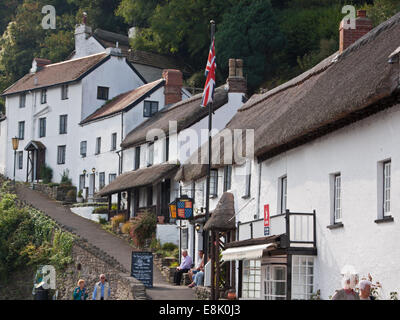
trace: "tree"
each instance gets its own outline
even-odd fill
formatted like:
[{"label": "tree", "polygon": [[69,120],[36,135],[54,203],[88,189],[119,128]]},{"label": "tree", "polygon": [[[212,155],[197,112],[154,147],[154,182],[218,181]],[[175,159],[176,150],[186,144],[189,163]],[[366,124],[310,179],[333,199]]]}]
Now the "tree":
[{"label": "tree", "polygon": [[374,26],[376,26],[385,21],[400,11],[400,2],[397,0],[375,0],[373,5],[367,5],[363,7],[368,11],[368,16],[373,22]]},{"label": "tree", "polygon": [[122,0],[117,9],[116,14],[124,18],[125,22],[126,22],[130,25],[137,27],[146,28],[150,27],[149,21],[154,11],[158,5],[164,5],[166,1],[164,0],[134,0],[136,1],[128,0]]},{"label": "tree", "polygon": [[219,25],[216,37],[216,51],[218,66],[222,71],[227,72],[229,58],[240,58],[244,60],[245,72],[247,75],[249,89],[255,89],[272,70],[275,62],[275,54],[281,49],[284,44],[284,38],[269,0],[243,0],[223,16],[223,22]]}]

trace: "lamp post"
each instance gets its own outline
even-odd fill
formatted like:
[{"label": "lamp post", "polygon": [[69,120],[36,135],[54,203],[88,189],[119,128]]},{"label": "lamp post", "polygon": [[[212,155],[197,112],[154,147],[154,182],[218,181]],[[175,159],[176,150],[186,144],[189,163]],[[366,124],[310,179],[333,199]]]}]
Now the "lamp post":
[{"label": "lamp post", "polygon": [[15,187],[16,166],[16,153],[18,149],[19,145],[19,139],[18,137],[14,137],[13,139],[12,137],[12,145],[14,152],[14,177],[13,182]]}]

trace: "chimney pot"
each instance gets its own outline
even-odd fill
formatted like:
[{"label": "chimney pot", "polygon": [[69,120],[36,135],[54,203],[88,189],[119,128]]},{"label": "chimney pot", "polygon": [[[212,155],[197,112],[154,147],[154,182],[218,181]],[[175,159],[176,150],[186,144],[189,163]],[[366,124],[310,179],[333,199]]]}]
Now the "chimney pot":
[{"label": "chimney pot", "polygon": [[180,70],[170,69],[165,69],[167,70],[163,70],[162,76],[165,80],[165,87],[164,91],[165,99],[165,105],[173,104],[178,102],[182,100],[182,92],[181,92],[183,84],[183,78],[182,73]]},{"label": "chimney pot", "polygon": [[236,59],[236,76],[239,77],[243,77],[243,60],[241,59]]},{"label": "chimney pot", "polygon": [[234,59],[229,59],[229,77],[233,77],[236,76],[236,60]]},{"label": "chimney pot", "polygon": [[247,82],[243,75],[243,60],[241,59],[229,59],[229,75],[227,81],[230,93],[246,93],[247,91]]}]

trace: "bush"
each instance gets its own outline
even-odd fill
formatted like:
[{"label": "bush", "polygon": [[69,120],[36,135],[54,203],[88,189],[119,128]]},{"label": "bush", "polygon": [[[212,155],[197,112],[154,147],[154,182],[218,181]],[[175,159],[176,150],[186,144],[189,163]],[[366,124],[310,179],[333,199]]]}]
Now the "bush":
[{"label": "bush", "polygon": [[83,194],[82,190],[79,190],[78,194],[78,198],[83,198]]},{"label": "bush", "polygon": [[150,249],[152,249],[156,251],[162,250],[161,249],[161,244],[160,240],[155,237],[154,237],[151,242],[150,245]]},{"label": "bush", "polygon": [[124,234],[129,234],[131,229],[133,225],[132,222],[128,222],[124,223],[124,224],[121,229],[121,232]]},{"label": "bush", "polygon": [[43,165],[40,169],[40,175],[44,184],[49,184],[51,181],[53,177],[53,172],[52,168],[46,165]]},{"label": "bush", "polygon": [[102,225],[108,224],[106,223],[108,222],[107,219],[100,217],[99,216],[98,222]]},{"label": "bush", "polygon": [[149,212],[142,215],[133,222],[133,226],[131,230],[131,236],[136,243],[140,248],[143,248],[147,240],[153,238],[155,234],[157,222],[157,219],[155,214]]},{"label": "bush", "polygon": [[167,242],[168,243],[164,243],[162,246],[162,250],[167,251],[173,251],[179,247],[173,243]]},{"label": "bush", "polygon": [[59,185],[59,183],[49,183],[48,186],[51,187],[58,187]]},{"label": "bush", "polygon": [[112,227],[114,230],[118,227],[120,223],[124,223],[125,222],[125,218],[124,215],[120,214],[122,215],[117,215],[111,218],[111,223]]},{"label": "bush", "polygon": [[171,263],[169,267],[171,268],[175,268],[179,266],[179,263],[178,262],[175,262]]},{"label": "bush", "polygon": [[98,207],[93,210],[93,214],[103,214],[108,213],[108,207],[106,206],[102,206]]},{"label": "bush", "polygon": [[70,186],[72,185],[72,181],[69,177],[69,170],[67,169],[65,170],[64,170],[62,175],[61,176],[61,180],[60,184],[66,186]]}]

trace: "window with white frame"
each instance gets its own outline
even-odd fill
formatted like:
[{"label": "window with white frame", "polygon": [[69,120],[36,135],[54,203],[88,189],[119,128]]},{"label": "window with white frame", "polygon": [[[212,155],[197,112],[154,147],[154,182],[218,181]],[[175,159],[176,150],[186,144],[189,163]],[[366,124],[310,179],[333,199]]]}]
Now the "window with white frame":
[{"label": "window with white frame", "polygon": [[62,146],[58,146],[57,153],[57,164],[65,164],[66,154],[66,146],[64,145]]},{"label": "window with white frame", "polygon": [[287,291],[287,274],[285,265],[274,265],[266,265],[263,269],[263,300],[285,300]]},{"label": "window with white frame", "polygon": [[314,278],[314,257],[310,256],[297,256],[293,255],[292,258],[292,299],[309,300],[313,294]]},{"label": "window with white frame", "polygon": [[39,121],[39,137],[41,138],[46,136],[46,118],[40,118]]},{"label": "window with white frame", "polygon": [[134,170],[136,170],[140,168],[140,146],[136,146],[138,147],[135,147],[135,153],[134,166]]},{"label": "window with white frame", "polygon": [[341,175],[339,174],[335,174],[334,177],[334,181],[333,200],[333,205],[334,223],[336,223],[341,222],[342,218],[341,196]]},{"label": "window with white frame", "polygon": [[18,154],[18,169],[21,170],[23,169],[23,151],[19,151]]},{"label": "window with white frame", "polygon": [[41,92],[41,104],[43,104],[47,103],[47,89],[42,89]]},{"label": "window with white frame", "polygon": [[80,144],[80,154],[82,158],[86,157],[87,153],[87,141],[81,141]]},{"label": "window with white frame", "polygon": [[105,174],[104,172],[100,172],[99,175],[99,189],[100,191],[103,187],[104,189],[105,183]]},{"label": "window with white frame", "polygon": [[152,166],[154,162],[154,143],[152,142],[148,144],[148,149],[147,156],[148,154],[147,161],[147,166]]},{"label": "window with white frame", "polygon": [[287,208],[287,176],[284,176],[279,179],[279,197],[278,195],[279,202],[279,208],[278,212],[283,213],[285,213]]},{"label": "window with white frame", "polygon": [[59,134],[67,134],[68,119],[68,115],[60,115],[59,120]]},{"label": "window with white frame", "polygon": [[101,153],[101,137],[97,137],[96,140],[96,145],[95,154],[97,155]]},{"label": "window with white frame", "polygon": [[242,279],[242,298],[247,299],[259,299],[261,292],[261,260],[243,260]]},{"label": "window with white frame", "polygon": [[116,178],[116,174],[109,174],[109,183],[113,182]]},{"label": "window with white frame", "polygon": [[387,161],[383,163],[383,216],[389,216],[391,211],[391,161]]},{"label": "window with white frame", "polygon": [[18,137],[20,140],[24,140],[25,125],[25,121],[20,121],[18,124]]},{"label": "window with white frame", "polygon": [[68,99],[68,85],[62,85],[61,88],[61,99],[64,100]]},{"label": "window with white frame", "polygon": [[213,197],[217,197],[218,195],[218,170],[213,169],[213,170],[210,171],[210,196]]},{"label": "window with white frame", "polygon": [[25,108],[26,104],[26,93],[22,93],[19,97],[19,108]]},{"label": "window with white frame", "polygon": [[224,167],[224,192],[231,189],[232,171],[232,166],[230,165],[228,165]]},{"label": "window with white frame", "polygon": [[117,133],[112,133],[111,142],[111,151],[113,151],[117,149]]},{"label": "window with white frame", "polygon": [[251,165],[252,165],[251,161],[247,160],[246,163],[246,171],[245,189],[245,193],[243,197],[246,198],[250,197],[251,193]]}]

